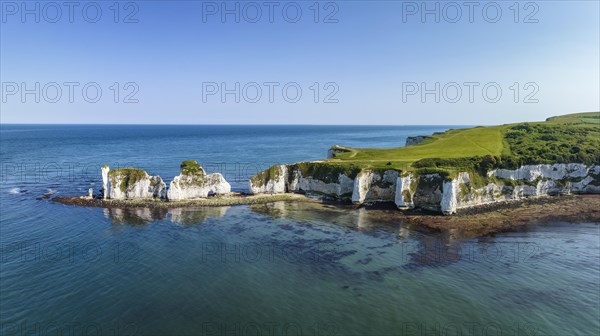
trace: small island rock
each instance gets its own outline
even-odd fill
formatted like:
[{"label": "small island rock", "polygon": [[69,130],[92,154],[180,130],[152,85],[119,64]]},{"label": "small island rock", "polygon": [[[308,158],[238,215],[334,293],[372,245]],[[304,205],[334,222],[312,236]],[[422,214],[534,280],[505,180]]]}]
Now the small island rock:
[{"label": "small island rock", "polygon": [[123,168],[112,170],[107,166],[102,166],[103,189],[104,199],[137,199],[160,198],[164,198],[166,185],[160,176],[150,176],[146,171],[134,168]]},{"label": "small island rock", "polygon": [[231,186],[220,173],[207,174],[201,166],[194,160],[182,161],[180,175],[176,176],[170,184],[167,193],[167,200],[184,200],[200,198],[205,198],[212,194],[217,195],[231,193]]}]

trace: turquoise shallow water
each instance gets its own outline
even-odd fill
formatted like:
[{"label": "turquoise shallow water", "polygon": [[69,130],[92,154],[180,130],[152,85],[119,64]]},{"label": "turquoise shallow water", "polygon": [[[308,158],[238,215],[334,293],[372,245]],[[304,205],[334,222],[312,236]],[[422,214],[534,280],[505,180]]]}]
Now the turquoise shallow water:
[{"label": "turquoise shallow water", "polygon": [[1,126],[2,182],[0,190],[0,335],[42,334],[87,335],[498,335],[593,335],[600,329],[600,223],[531,225],[520,231],[481,238],[462,238],[459,233],[433,233],[401,222],[392,210],[349,209],[328,204],[276,203],[266,205],[151,211],[70,207],[37,199],[44,194],[69,195],[85,193],[88,187],[99,188],[99,165],[137,165],[168,180],[177,173],[180,160],[195,157],[211,170],[224,172],[237,190],[243,190],[246,174],[274,163],[323,158],[329,145],[372,146],[402,146],[405,136],[431,133],[447,127],[201,126]]}]

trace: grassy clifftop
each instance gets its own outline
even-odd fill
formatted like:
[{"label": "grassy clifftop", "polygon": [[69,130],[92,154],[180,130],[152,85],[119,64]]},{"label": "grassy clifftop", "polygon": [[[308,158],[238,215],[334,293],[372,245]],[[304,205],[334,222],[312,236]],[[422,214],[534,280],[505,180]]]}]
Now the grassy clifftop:
[{"label": "grassy clifftop", "polygon": [[503,125],[493,127],[478,127],[469,129],[451,130],[439,135],[434,136],[420,144],[407,147],[393,148],[351,148],[346,152],[337,154],[334,158],[327,160],[332,163],[354,163],[364,167],[407,169],[412,163],[425,158],[457,158],[488,155],[501,155],[504,148],[502,136],[504,129]]},{"label": "grassy clifftop", "polygon": [[149,175],[143,170],[135,168],[122,168],[109,171],[108,176],[111,180],[111,184],[116,187],[117,183],[117,177],[121,178],[121,181],[119,185],[121,192],[126,192],[128,188],[144,178]]},{"label": "grassy clifftop", "polygon": [[578,113],[559,116],[551,117],[546,120],[548,122],[564,124],[571,124],[575,125],[580,124],[589,124],[593,125],[598,126],[600,125],[600,112],[589,112],[587,113]]},{"label": "grassy clifftop", "polygon": [[[378,171],[382,173],[386,170],[396,170],[403,174],[410,173],[417,176],[436,173],[446,180],[454,179],[461,171],[469,173],[472,186],[479,188],[491,183],[499,185],[511,184],[515,181],[506,181],[489,174],[490,170],[497,168],[515,169],[523,165],[565,163],[583,163],[587,165],[600,165],[600,112],[589,112],[552,117],[543,122],[530,122],[452,130],[439,134],[431,135],[426,141],[411,146],[395,148],[355,148],[336,146],[331,147],[329,154],[334,156],[326,160],[296,163],[288,166],[289,171],[299,171],[303,177],[310,177],[328,183],[337,183],[340,173],[353,179],[363,170]],[[274,167],[251,178],[254,184],[265,185],[268,181],[278,177],[279,167]]]},{"label": "grassy clifftop", "polygon": [[483,168],[504,167],[511,168],[525,164],[578,162],[587,164],[600,163],[600,112],[592,112],[565,115],[549,118],[544,122],[535,122],[452,130],[436,135],[419,144],[407,147],[393,148],[346,148],[345,152],[336,153],[335,157],[321,163],[336,165],[352,165],[364,168],[387,168],[408,171],[422,169],[460,170],[466,168],[475,169],[479,167]]}]

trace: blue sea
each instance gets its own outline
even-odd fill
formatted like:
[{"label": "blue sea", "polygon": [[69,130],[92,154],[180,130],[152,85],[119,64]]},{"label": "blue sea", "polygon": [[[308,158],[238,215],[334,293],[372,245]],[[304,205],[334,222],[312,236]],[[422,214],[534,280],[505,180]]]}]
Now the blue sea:
[{"label": "blue sea", "polygon": [[246,206],[161,210],[85,208],[52,203],[53,196],[86,195],[88,188],[101,189],[100,165],[140,167],[168,182],[178,173],[181,160],[196,159],[210,172],[222,172],[235,190],[246,191],[248,177],[274,164],[323,159],[329,147],[336,144],[355,147],[402,147],[407,136],[428,134],[462,126],[219,126],[1,125],[0,130],[0,335],[420,335],[596,335],[600,329],[600,223],[553,223],[528,226],[521,230],[477,238],[464,237],[459,232],[433,232],[401,221],[393,209],[353,209],[333,204],[281,203]]}]

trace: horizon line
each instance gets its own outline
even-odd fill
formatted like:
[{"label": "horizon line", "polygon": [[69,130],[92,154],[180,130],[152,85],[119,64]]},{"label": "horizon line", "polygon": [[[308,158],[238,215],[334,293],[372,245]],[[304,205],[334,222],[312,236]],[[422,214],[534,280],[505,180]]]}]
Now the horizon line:
[{"label": "horizon line", "polygon": [[37,125],[46,126],[46,125],[51,126],[53,125],[58,126],[493,126],[497,124],[469,124],[471,125],[463,124],[214,124],[210,123],[206,124],[172,124],[146,123],[142,124],[132,123],[0,123],[0,126],[9,125],[29,125],[33,126]]}]

